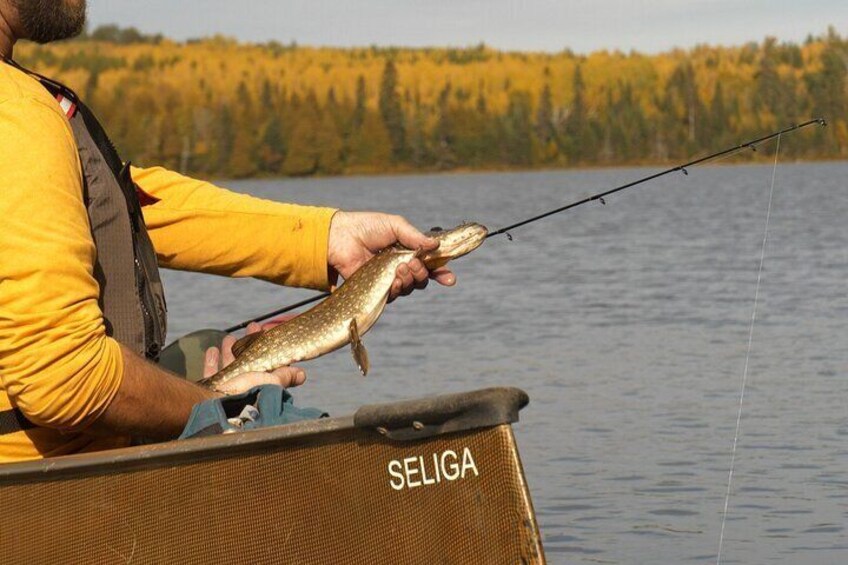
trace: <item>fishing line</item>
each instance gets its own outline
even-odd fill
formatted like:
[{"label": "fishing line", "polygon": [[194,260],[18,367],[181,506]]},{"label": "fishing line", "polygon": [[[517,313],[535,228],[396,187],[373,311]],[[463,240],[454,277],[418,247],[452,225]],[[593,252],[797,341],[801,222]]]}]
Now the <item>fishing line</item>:
[{"label": "fishing line", "polygon": [[742,418],[745,392],[749,369],[749,364],[753,341],[761,282],[769,232],[769,227],[779,155],[781,138],[778,134],[776,145],[773,168],[762,244],[760,261],[757,275],[747,347],[740,392],[734,438],[732,446],[726,493],[724,502],[717,555],[716,565],[720,565],[721,561],[726,520],[731,492],[731,488]]},{"label": "fishing line", "polygon": [[[815,118],[802,123],[790,126],[781,130],[693,160],[683,164],[667,169],[570,203],[563,206],[498,229],[487,234],[486,239],[499,235],[505,235],[510,241],[514,238],[510,232],[515,229],[543,219],[592,202],[598,201],[602,204],[606,204],[605,198],[616,193],[648,182],[670,174],[679,172],[688,175],[688,169],[705,163],[718,161],[732,156],[749,149],[755,151],[758,145],[776,138],[779,140],[782,135],[814,125],[827,126],[826,120],[822,118]],[[228,333],[246,328],[250,323],[262,321],[272,317],[292,311],[327,297],[331,294],[326,292],[248,320],[223,330]]]}]

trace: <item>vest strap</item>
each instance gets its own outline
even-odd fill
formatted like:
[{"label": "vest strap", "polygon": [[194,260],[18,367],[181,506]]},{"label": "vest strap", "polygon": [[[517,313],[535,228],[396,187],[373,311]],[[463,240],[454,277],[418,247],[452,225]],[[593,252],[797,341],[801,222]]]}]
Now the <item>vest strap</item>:
[{"label": "vest strap", "polygon": [[108,334],[138,353],[153,359],[157,358],[166,334],[166,306],[154,248],[145,227],[142,207],[156,203],[158,199],[142,190],[132,181],[129,162],[124,163],[105,130],[93,113],[73,91],[60,83],[23,68],[4,56],[2,60],[41,82],[55,101],[57,110],[66,116],[75,136],[83,175],[83,199],[91,226],[92,237],[98,252],[94,271],[101,290],[99,300]]}]

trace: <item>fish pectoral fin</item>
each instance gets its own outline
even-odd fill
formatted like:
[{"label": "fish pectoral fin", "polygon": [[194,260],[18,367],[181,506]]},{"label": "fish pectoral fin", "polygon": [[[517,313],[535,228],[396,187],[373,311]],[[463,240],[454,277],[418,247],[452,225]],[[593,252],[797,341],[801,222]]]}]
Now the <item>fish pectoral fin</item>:
[{"label": "fish pectoral fin", "polygon": [[263,335],[263,332],[257,332],[255,333],[246,335],[241,338],[234,343],[232,347],[232,352],[234,357],[238,357],[257,339]]},{"label": "fish pectoral fin", "polygon": [[356,319],[355,318],[350,321],[349,330],[351,349],[354,359],[358,366],[363,376],[367,376],[370,366],[367,350],[362,342],[359,331]]}]

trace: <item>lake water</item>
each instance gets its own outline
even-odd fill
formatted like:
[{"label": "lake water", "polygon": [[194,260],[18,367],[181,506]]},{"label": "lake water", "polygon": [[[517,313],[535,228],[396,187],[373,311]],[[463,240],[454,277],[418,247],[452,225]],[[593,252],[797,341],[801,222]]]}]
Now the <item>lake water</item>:
[{"label": "lake water", "polygon": [[[367,339],[373,373],[361,379],[346,349],[305,365],[310,381],[295,394],[299,404],[323,407],[336,415],[350,413],[362,404],[501,385],[522,387],[532,398],[515,429],[549,560],[553,563],[709,563],[715,561],[772,170],[770,164],[699,168],[636,188],[515,231],[513,241],[497,237],[454,265],[459,281],[455,289],[430,288],[391,305]],[[848,163],[779,166],[723,553],[723,563],[787,563],[824,564],[848,562],[848,334]],[[378,209],[404,214],[420,227],[451,226],[468,218],[496,228],[654,171],[650,169],[611,169],[586,171],[230,182],[231,188],[267,198],[356,209]],[[172,337],[202,327],[222,327],[308,296],[309,292],[277,288],[264,283],[166,272]]]}]

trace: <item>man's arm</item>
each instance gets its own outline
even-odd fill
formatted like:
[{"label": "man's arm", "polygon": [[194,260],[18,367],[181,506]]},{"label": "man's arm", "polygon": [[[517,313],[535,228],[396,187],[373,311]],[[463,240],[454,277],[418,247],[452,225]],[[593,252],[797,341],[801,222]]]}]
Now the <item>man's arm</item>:
[{"label": "man's arm", "polygon": [[[124,434],[162,440],[173,439],[181,433],[195,404],[222,395],[191,383],[162,369],[121,345],[123,361],[123,379],[114,397],[104,413],[85,432],[100,435]],[[288,387],[298,386],[305,381],[305,373],[297,367],[283,367],[270,373],[248,372],[228,382],[225,393],[238,393],[260,385],[270,384]],[[236,340],[229,335],[224,341],[222,353],[216,347],[207,352],[206,376],[210,376],[233,361],[232,346]],[[248,333],[260,332],[260,327],[254,323],[248,329]]]},{"label": "man's arm", "polygon": [[[438,243],[426,237],[400,216],[371,212],[347,212],[326,208],[280,203],[237,193],[154,166],[148,169],[132,168],[133,178],[145,192],[159,199],[157,203],[143,207],[145,220],[161,266],[177,269],[210,273],[233,277],[253,277],[285,285],[324,289],[337,283],[337,276],[347,277],[382,248],[397,242],[411,248],[433,249]],[[452,286],[456,279],[446,266],[429,273],[419,260],[415,259],[407,265],[400,265],[389,299],[425,287],[429,277],[446,286]]]},{"label": "man's arm", "polygon": [[123,360],[123,378],[115,395],[103,414],[86,431],[99,435],[125,434],[163,440],[176,438],[185,426],[194,405],[218,395],[171,374],[121,345]]},{"label": "man's arm", "polygon": [[132,169],[133,180],[147,193],[160,201],[143,207],[144,218],[161,267],[236,277],[253,277],[283,285],[327,290],[328,286],[328,235],[336,209],[280,203],[237,193],[157,167]]}]

